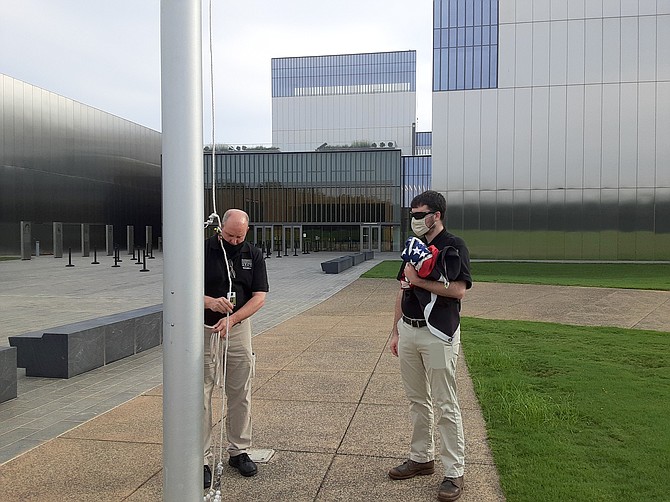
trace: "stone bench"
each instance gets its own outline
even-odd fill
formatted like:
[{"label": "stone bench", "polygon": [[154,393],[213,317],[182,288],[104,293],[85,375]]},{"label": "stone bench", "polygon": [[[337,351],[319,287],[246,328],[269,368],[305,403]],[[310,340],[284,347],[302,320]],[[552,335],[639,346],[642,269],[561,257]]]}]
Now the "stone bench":
[{"label": "stone bench", "polygon": [[17,397],[17,349],[14,347],[0,347],[0,403],[4,402]]},{"label": "stone bench", "polygon": [[353,260],[351,256],[342,256],[325,262],[321,262],[321,266],[323,271],[327,274],[336,274],[341,272],[353,266]]},{"label": "stone bench", "polygon": [[17,366],[26,369],[26,376],[60,378],[69,378],[159,345],[162,341],[162,304],[52,328],[9,337],[9,344],[17,349]]},{"label": "stone bench", "polygon": [[323,271],[328,274],[337,274],[349,268],[374,258],[374,251],[364,251],[362,252],[336,258],[325,262],[321,262],[321,266]]},{"label": "stone bench", "polygon": [[352,260],[354,266],[364,262],[365,260],[365,253],[361,252],[361,253],[352,254],[351,256]]}]

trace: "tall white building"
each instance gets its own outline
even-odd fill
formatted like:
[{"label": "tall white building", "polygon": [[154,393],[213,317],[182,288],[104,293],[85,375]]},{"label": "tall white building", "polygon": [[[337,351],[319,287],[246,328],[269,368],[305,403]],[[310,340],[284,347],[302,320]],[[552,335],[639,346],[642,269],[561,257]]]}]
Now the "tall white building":
[{"label": "tall white building", "polygon": [[411,51],[282,58],[272,59],[272,143],[283,151],[303,151],[314,150],[325,143],[332,146],[367,144],[382,147],[400,148],[405,155],[411,155],[413,143],[413,127],[416,121],[416,51]]},{"label": "tall white building", "polygon": [[670,260],[670,0],[434,0],[434,60],[432,162],[433,188],[446,194],[448,205],[448,226],[466,237],[475,257],[623,260]]}]

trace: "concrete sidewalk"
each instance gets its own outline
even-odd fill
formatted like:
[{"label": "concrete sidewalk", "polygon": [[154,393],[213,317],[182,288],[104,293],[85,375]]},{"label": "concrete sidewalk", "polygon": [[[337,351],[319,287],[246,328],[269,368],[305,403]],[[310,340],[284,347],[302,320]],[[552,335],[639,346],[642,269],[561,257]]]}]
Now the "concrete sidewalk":
[{"label": "concrete sidewalk", "polygon": [[[347,271],[350,275],[327,276],[317,267],[326,254],[268,260],[272,296],[257,317],[254,332],[263,331],[253,342],[257,358],[257,373],[254,382],[254,443],[257,448],[275,448],[276,454],[255,478],[243,478],[226,465],[223,484],[224,500],[434,500],[441,474],[397,482],[388,479],[386,470],[406,457],[410,434],[406,399],[401,385],[397,359],[390,355],[387,345],[397,284],[390,280],[358,279],[359,273],[385,258],[396,259],[396,255],[383,256]],[[0,405],[0,452],[10,457],[0,468],[0,500],[63,500],[130,501],[159,500],[162,496],[161,365],[160,348],[65,381],[20,378],[20,398]],[[584,288],[481,284],[471,289],[464,306],[464,315],[499,318],[544,320],[578,324],[611,325],[670,331],[670,293]],[[486,438],[485,427],[467,370],[465,357],[459,361],[459,390],[466,434],[466,487],[462,501],[504,500]],[[109,292],[98,284],[112,280],[101,269],[86,280],[71,283],[95,297],[96,287],[86,285],[94,280],[117,307],[122,307],[113,282]],[[38,273],[34,281],[17,280],[10,296],[29,301],[33,282],[43,282]],[[80,421],[59,419],[79,403],[97,402],[90,411],[80,411]],[[85,398],[77,388],[90,389],[95,385],[98,391]],[[34,437],[34,449],[15,446]],[[0,263],[4,286],[0,296],[4,304],[6,268]],[[37,428],[50,419],[60,427]],[[125,285],[138,281],[129,275]],[[8,316],[0,309],[0,323]],[[61,295],[50,295],[55,305]],[[29,431],[31,435],[9,442]],[[17,270],[28,266],[15,264]]]},{"label": "concrete sidewalk", "polygon": [[[269,464],[260,465],[258,477],[246,479],[226,466],[221,490],[239,500],[433,500],[441,474],[400,482],[390,481],[385,472],[404,458],[409,442],[407,407],[399,376],[398,362],[386,348],[397,286],[394,281],[360,279],[324,302],[254,337],[254,349],[257,355],[257,371],[254,383],[254,446],[277,450]],[[0,480],[6,500],[158,500],[162,497],[161,442],[162,397],[160,386],[1,466]],[[464,367],[461,363],[460,382],[468,448],[467,493],[463,500],[503,500],[487,444],[484,424]],[[25,473],[41,473],[28,483]]]},{"label": "concrete sidewalk", "polygon": [[[113,268],[113,257],[98,257],[99,265],[93,265],[91,257],[72,256],[73,267],[66,267],[68,260],[44,256],[28,261],[0,261],[0,345],[8,345],[8,336],[43,329],[162,303],[162,254],[157,254],[155,260],[147,260],[148,272],[140,273],[143,264],[134,263],[132,256],[122,255],[121,267]],[[158,347],[66,380],[42,378],[25,378],[25,370],[18,371],[18,398],[0,405],[0,464],[53,438],[151,389],[162,382],[162,349]],[[326,275],[321,271],[320,262],[343,254],[322,252],[275,257],[266,260],[271,288],[266,306],[254,317],[254,334],[259,333],[315,305],[334,294],[384,258],[383,254],[336,275]]]}]

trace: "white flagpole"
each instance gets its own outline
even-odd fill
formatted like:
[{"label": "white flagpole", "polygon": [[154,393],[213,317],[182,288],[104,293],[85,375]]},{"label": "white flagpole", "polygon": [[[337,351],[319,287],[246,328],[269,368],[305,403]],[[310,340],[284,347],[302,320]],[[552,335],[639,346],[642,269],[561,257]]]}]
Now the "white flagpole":
[{"label": "white flagpole", "polygon": [[164,308],[163,333],[163,500],[175,502],[203,500],[203,451],[202,436],[203,394],[203,267],[204,216],[202,78],[201,0],[161,0],[162,176],[164,256],[163,302]]}]

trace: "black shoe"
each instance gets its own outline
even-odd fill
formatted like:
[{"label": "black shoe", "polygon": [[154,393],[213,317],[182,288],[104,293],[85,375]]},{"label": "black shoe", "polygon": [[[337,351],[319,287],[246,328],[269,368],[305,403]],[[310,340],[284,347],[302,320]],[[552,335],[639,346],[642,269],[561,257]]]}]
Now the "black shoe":
[{"label": "black shoe", "polygon": [[451,478],[445,477],[439,488],[437,497],[438,501],[445,502],[452,502],[457,500],[461,496],[464,485],[463,475],[457,478]]},{"label": "black shoe", "polygon": [[229,458],[229,465],[235,468],[239,471],[242,476],[248,477],[253,476],[257,474],[257,467],[255,463],[251,460],[247,453],[242,453],[242,454],[235,456]]},{"label": "black shoe", "polygon": [[212,479],[212,473],[210,468],[209,465],[204,465],[204,489],[207,489],[211,487]]}]

